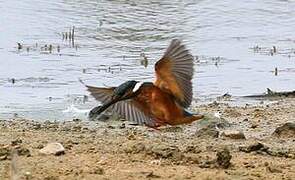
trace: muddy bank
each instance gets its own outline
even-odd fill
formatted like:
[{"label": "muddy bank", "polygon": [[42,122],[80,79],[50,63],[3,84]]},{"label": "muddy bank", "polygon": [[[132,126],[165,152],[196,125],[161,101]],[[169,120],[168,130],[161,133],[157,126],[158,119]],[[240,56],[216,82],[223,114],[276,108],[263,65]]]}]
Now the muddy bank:
[{"label": "muddy bank", "polygon": [[[196,107],[195,110],[208,114],[204,120],[188,125],[173,127],[164,127],[159,130],[154,130],[149,128],[129,125],[128,122],[118,121],[99,122],[74,120],[62,122],[49,121],[42,123],[31,120],[17,119],[0,121],[0,179],[8,179],[13,176],[22,179],[45,179],[49,180],[62,179],[270,179],[295,179],[295,144],[294,121],[295,111],[294,107],[295,101],[291,99],[286,99],[269,105],[230,107],[226,104],[213,103]],[[60,143],[64,149],[60,148],[58,153],[44,154],[44,149],[51,142]]]}]

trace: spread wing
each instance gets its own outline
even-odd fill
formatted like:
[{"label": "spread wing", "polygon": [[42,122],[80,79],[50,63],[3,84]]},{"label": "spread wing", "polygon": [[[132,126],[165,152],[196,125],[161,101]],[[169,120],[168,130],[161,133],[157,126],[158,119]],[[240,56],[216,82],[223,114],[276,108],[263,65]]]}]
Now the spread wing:
[{"label": "spread wing", "polygon": [[[135,100],[130,99],[128,100],[120,101],[109,107],[109,110],[118,114],[123,118],[127,120],[135,122],[141,125],[145,124],[152,127],[156,126],[156,124],[152,117],[148,116],[144,111]],[[88,89],[88,90],[94,98],[104,104],[111,101],[112,95],[115,88],[114,87],[108,88],[102,88],[85,85]]]},{"label": "spread wing", "polygon": [[183,44],[182,45],[180,40],[174,39],[170,44],[165,53],[163,57],[155,64],[156,80],[154,84],[162,90],[173,95],[178,102],[184,107],[188,107],[191,103],[192,99],[192,82],[191,82],[193,75],[194,70],[193,65],[193,57]]}]

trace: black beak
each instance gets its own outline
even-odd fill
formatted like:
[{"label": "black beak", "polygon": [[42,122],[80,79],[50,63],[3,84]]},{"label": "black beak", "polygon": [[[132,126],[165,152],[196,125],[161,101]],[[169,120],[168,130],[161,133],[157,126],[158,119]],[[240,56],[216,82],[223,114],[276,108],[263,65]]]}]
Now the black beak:
[{"label": "black beak", "polygon": [[114,94],[112,97],[112,99],[108,102],[102,105],[103,106],[98,106],[92,109],[89,113],[89,118],[92,119],[97,117],[97,116],[103,112],[112,105],[120,101],[129,99],[133,97],[132,95],[127,96],[125,97],[121,97],[117,95]]},{"label": "black beak", "polygon": [[120,102],[120,98],[118,97],[113,96],[111,100],[105,104],[101,105],[103,106],[98,106],[92,109],[89,114],[89,117],[92,118],[95,116],[98,116],[100,114],[112,105],[118,102],[119,100]]}]

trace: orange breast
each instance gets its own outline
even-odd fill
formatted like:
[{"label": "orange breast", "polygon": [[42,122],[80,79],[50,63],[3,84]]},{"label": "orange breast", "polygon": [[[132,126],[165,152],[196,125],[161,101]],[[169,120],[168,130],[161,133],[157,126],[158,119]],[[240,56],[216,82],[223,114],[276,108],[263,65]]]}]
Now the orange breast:
[{"label": "orange breast", "polygon": [[183,110],[175,101],[171,95],[163,91],[157,87],[155,86],[149,86],[151,87],[146,87],[142,88],[140,93],[136,99],[137,102],[140,102],[140,106],[144,109],[146,113],[150,113],[155,119],[167,124],[174,124],[174,122],[183,117]]}]

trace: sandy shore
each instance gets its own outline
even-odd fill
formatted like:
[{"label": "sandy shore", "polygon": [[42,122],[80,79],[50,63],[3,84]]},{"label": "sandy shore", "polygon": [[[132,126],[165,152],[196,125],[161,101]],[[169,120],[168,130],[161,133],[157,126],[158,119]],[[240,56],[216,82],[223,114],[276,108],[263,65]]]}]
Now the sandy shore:
[{"label": "sandy shore", "polygon": [[[23,119],[5,120],[0,121],[0,179],[44,179],[48,180],[65,179],[177,179],[288,179],[295,179],[295,133],[290,129],[284,129],[278,133],[274,133],[277,128],[288,122],[295,122],[295,99],[285,99],[270,105],[235,107],[230,107],[226,104],[213,103],[196,107],[197,111],[208,114],[206,119],[192,124],[174,127],[163,127],[159,131],[144,127],[128,125],[128,122],[117,121],[99,122],[74,120],[65,122],[41,122]],[[61,143],[66,150],[58,155],[45,155],[40,153],[40,149],[52,142]],[[216,112],[220,112],[220,118],[212,117]]]}]

